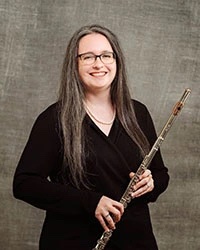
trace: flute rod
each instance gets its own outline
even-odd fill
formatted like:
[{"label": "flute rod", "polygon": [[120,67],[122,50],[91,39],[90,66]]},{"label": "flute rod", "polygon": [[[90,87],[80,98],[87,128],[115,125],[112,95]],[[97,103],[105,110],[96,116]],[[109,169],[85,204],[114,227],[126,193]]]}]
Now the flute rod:
[{"label": "flute rod", "polygon": [[[130,181],[125,191],[120,200],[120,203],[122,203],[125,209],[127,207],[128,203],[130,203],[132,199],[131,194],[134,190],[133,191],[133,186],[139,181],[139,177],[149,166],[154,156],[160,147],[171,127],[175,119],[182,109],[187,99],[191,92],[191,91],[188,87],[184,92],[180,99],[175,105],[172,111],[170,116],[160,133],[150,151],[144,158],[133,178]],[[91,250],[103,250],[107,244],[111,237],[114,230],[110,230],[108,231],[104,231],[102,235],[99,240],[98,239],[96,246]]]}]

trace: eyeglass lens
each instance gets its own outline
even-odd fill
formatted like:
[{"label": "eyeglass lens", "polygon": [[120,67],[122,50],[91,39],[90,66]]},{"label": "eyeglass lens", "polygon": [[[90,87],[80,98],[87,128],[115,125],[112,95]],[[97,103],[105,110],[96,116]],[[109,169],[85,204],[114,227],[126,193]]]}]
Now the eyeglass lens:
[{"label": "eyeglass lens", "polygon": [[93,64],[97,59],[99,57],[101,61],[105,64],[110,64],[114,62],[114,53],[112,52],[108,52],[104,53],[100,55],[96,55],[92,53],[87,53],[79,55],[79,57],[83,63],[88,65],[89,64]]}]

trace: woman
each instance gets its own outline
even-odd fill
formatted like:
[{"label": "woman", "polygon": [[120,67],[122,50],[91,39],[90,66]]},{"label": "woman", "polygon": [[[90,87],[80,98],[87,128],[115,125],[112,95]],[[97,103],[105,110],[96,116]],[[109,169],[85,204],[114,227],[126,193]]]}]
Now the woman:
[{"label": "woman", "polygon": [[156,139],[156,133],[150,116],[145,106],[139,102],[131,99],[127,85],[123,55],[116,37],[111,31],[98,25],[82,27],[72,37],[67,48],[63,66],[60,92],[58,102],[47,108],[37,119],[32,129],[29,139],[18,164],[14,178],[13,188],[15,197],[46,211],[46,215],[40,239],[40,250],[62,250],[71,249],[75,250],[92,249],[103,232],[111,229],[115,229],[113,234],[105,249],[122,250],[136,249],[141,250],[154,250],[158,249],[152,229],[148,207],[148,202],[154,202],[161,193],[167,188],[169,177],[166,168],[163,163],[160,152],[156,154],[149,169],[140,176],[140,181],[134,186],[133,199],[125,211],[122,205],[119,201],[134,173]]}]

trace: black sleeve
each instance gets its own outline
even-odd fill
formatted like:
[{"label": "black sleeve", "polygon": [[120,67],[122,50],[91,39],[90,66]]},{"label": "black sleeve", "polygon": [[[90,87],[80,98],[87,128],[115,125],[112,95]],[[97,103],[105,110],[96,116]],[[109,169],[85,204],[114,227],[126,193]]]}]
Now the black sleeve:
[{"label": "black sleeve", "polygon": [[61,146],[56,116],[55,105],[51,106],[39,116],[34,124],[27,143],[20,159],[14,176],[13,185],[13,191],[15,198],[20,199],[38,208],[52,212],[68,215],[86,213],[90,213],[93,215],[98,202],[102,195],[88,190],[79,190],[70,185],[65,185],[51,181],[49,177],[53,179],[61,166],[62,162],[62,157]]},{"label": "black sleeve", "polygon": [[[156,201],[159,195],[166,190],[169,180],[168,170],[165,166],[162,158],[160,148],[157,153],[155,155],[149,167],[150,171],[151,170],[154,181],[154,189],[150,193],[143,195],[145,196],[143,197],[147,199],[147,201],[152,202]],[[135,103],[136,115],[137,119],[140,126],[147,138],[150,144],[150,147],[152,147],[157,138],[157,136],[155,128],[150,114],[146,106],[138,102]]]}]

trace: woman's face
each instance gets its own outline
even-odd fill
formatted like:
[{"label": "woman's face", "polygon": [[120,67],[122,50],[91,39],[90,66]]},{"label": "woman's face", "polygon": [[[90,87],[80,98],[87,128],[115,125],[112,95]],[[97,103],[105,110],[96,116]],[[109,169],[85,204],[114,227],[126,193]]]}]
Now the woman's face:
[{"label": "woman's face", "polygon": [[[112,59],[113,54],[109,52],[113,52],[112,48],[109,42],[106,37],[102,35],[97,33],[93,33],[85,36],[80,40],[78,50],[78,55],[84,54],[84,56],[78,57],[78,71],[81,79],[86,91],[95,93],[101,91],[110,90],[111,83],[112,83],[115,77],[117,69],[116,62],[114,58]],[[95,58],[95,55],[103,55],[100,60],[100,57]],[[104,62],[103,64],[102,59]]]}]

